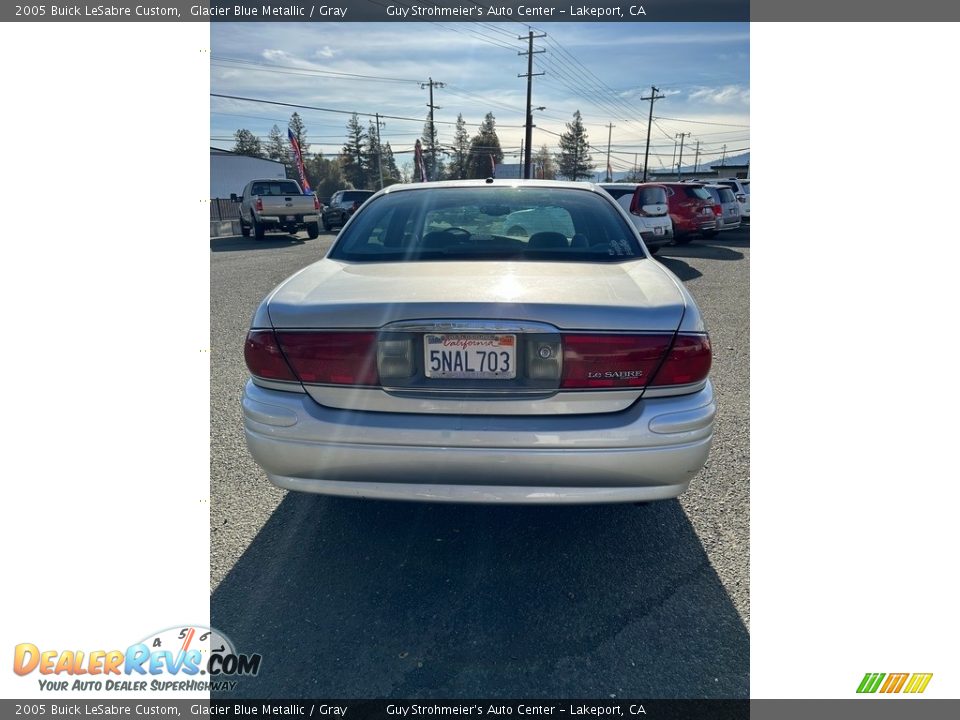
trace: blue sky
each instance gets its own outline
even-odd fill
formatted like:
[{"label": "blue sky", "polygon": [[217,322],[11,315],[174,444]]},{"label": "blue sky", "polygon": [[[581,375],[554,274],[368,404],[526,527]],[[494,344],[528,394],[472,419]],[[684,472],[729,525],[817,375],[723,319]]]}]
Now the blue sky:
[{"label": "blue sky", "polygon": [[[447,84],[434,90],[435,117],[441,144],[451,142],[457,113],[462,113],[472,136],[488,110],[494,113],[506,163],[517,162],[523,132],[526,80],[516,76],[526,72],[526,25],[519,23],[212,23],[211,92],[357,112],[405,117],[412,120],[386,118],[381,140],[390,142],[400,165],[409,160],[414,140],[421,134],[427,111],[428,91],[420,86],[430,78]],[[725,143],[728,157],[749,149],[749,25],[745,23],[541,23],[532,29],[548,36],[535,41],[534,72],[546,73],[533,79],[533,105],[547,108],[534,113],[534,148],[546,144],[552,151],[575,110],[581,111],[598,169],[605,164],[608,124],[612,122],[612,169],[630,170],[637,152],[642,164],[649,103],[641,100],[655,84],[667,98],[655,102],[650,168],[669,167],[673,162],[677,134],[684,132],[684,165],[693,163],[693,149],[700,140],[701,162],[719,161]],[[211,97],[211,146],[231,148],[233,132],[242,127],[264,137],[275,122],[283,131],[294,109]],[[335,156],[345,141],[347,115],[301,109],[312,151]]]}]

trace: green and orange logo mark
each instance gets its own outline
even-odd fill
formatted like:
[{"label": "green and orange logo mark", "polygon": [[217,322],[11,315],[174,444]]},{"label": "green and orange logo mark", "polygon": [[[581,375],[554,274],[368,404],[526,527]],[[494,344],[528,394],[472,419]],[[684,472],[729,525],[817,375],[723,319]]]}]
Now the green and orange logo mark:
[{"label": "green and orange logo mark", "polygon": [[923,693],[933,676],[933,673],[895,673],[889,674],[868,672],[864,676],[856,691],[858,693],[901,693],[916,694]]}]

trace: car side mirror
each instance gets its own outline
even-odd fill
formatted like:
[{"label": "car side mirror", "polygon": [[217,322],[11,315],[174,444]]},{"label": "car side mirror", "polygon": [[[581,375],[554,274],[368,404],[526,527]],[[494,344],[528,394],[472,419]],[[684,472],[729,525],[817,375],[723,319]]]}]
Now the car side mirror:
[{"label": "car side mirror", "polygon": [[231,202],[236,203],[242,202],[242,198],[235,193],[231,193],[230,198]]}]

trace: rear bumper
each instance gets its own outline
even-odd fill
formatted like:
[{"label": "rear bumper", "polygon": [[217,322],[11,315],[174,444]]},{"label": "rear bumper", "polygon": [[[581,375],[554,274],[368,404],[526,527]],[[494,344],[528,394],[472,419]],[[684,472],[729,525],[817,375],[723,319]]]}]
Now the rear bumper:
[{"label": "rear bumper", "polygon": [[645,501],[675,497],[684,491],[706,461],[712,440],[715,406],[711,384],[693,395],[640,401],[626,411],[601,415],[535,416],[465,416],[356,412],[323,408],[306,395],[263,389],[248,381],[242,400],[246,438],[251,454],[275,485],[292,490],[361,497],[436,501],[506,503],[579,503]]},{"label": "rear bumper", "polygon": [[315,214],[303,215],[296,214],[291,216],[294,220],[287,220],[285,215],[279,216],[274,216],[266,215],[258,217],[258,222],[265,226],[272,227],[283,227],[293,225],[304,225],[317,223],[319,216]]}]

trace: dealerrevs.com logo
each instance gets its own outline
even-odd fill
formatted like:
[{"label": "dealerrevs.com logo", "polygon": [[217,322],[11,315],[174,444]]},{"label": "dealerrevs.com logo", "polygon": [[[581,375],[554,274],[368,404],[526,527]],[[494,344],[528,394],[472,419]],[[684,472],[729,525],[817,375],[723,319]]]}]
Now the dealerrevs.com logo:
[{"label": "dealerrevs.com logo", "polygon": [[195,691],[204,692],[235,689],[239,678],[258,675],[262,658],[259,654],[239,654],[229,639],[215,629],[194,625],[172,627],[152,634],[120,650],[69,650],[43,649],[32,643],[21,643],[15,646],[13,668],[15,674],[25,677],[36,674],[40,689],[46,691]]},{"label": "dealerrevs.com logo", "polygon": [[867,672],[864,676],[855,692],[862,694],[871,694],[875,693],[888,694],[918,694],[923,693],[933,676],[933,673],[871,673]]}]

